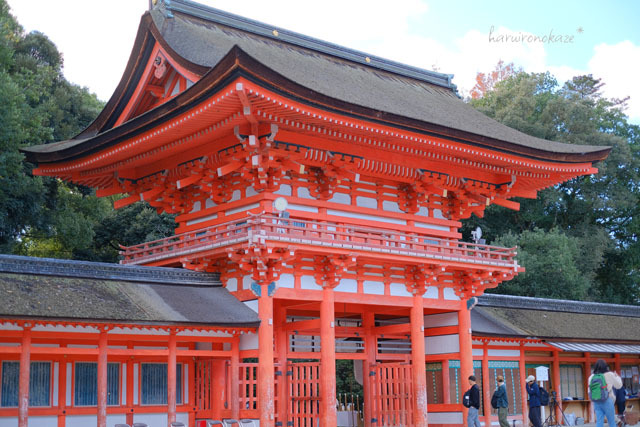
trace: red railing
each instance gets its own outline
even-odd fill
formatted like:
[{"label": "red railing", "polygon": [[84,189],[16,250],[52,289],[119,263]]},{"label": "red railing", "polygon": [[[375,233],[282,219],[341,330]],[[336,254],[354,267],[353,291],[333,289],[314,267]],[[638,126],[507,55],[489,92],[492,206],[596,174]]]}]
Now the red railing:
[{"label": "red railing", "polygon": [[121,252],[123,264],[141,264],[179,256],[183,256],[245,242],[260,244],[269,241],[329,248],[345,249],[349,251],[408,256],[454,262],[460,262],[518,268],[515,260],[516,248],[504,248],[463,242],[432,237],[425,233],[409,233],[380,228],[365,227],[329,222],[310,221],[263,214],[217,225],[130,247],[124,247]]}]

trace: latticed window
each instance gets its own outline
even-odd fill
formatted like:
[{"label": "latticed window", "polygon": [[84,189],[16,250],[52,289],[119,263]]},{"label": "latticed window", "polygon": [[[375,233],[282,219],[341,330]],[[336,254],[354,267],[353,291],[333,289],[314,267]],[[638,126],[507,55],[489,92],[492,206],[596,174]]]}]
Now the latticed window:
[{"label": "latticed window", "polygon": [[[449,382],[450,402],[460,404],[462,401],[462,395],[469,389],[468,376],[467,374],[462,379],[460,369],[460,360],[449,360]],[[482,370],[481,361],[475,360],[473,363],[473,367],[480,393],[480,408],[479,413],[483,414],[482,383]]]},{"label": "latticed window", "polygon": [[443,386],[443,378],[442,365],[441,361],[436,363],[426,363],[426,374],[427,396],[428,404],[439,404],[444,403]]},{"label": "latticed window", "polygon": [[[50,406],[51,382],[51,362],[31,362],[30,367],[29,398],[29,406],[36,407]],[[4,361],[2,364],[2,385],[0,391],[0,407],[18,407],[19,382],[19,375],[20,365],[18,361]]]},{"label": "latticed window", "polygon": [[639,380],[640,374],[638,365],[622,365],[621,368],[621,375],[624,387],[631,394],[637,394],[640,390],[640,382]]},{"label": "latticed window", "polygon": [[[146,363],[141,365],[141,403],[144,405],[165,405],[168,401],[167,393],[168,389],[168,365],[165,363]],[[182,364],[177,364],[176,371],[176,403],[182,404]]]},{"label": "latticed window", "polygon": [[[97,406],[97,363],[93,362],[75,362],[74,389],[74,406]],[[108,363],[107,368],[107,404],[113,406],[119,405],[119,363]]]},{"label": "latticed window", "polygon": [[583,365],[560,365],[560,372],[561,394],[563,398],[570,397],[580,400],[584,399],[584,390],[583,369]]},{"label": "latticed window", "polygon": [[488,361],[489,373],[489,383],[487,386],[491,385],[491,392],[497,388],[497,376],[502,375],[505,381],[507,396],[509,403],[508,414],[513,415],[522,413],[522,397],[520,379],[519,363],[516,361]]}]

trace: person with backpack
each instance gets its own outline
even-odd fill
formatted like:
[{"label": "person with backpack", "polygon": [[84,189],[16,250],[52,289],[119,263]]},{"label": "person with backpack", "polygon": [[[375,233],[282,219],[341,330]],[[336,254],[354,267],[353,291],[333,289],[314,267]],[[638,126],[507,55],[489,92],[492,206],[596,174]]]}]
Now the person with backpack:
[{"label": "person with backpack", "polygon": [[480,406],[480,397],[479,388],[476,382],[476,377],[472,374],[468,379],[470,386],[469,390],[464,394],[463,399],[463,405],[469,408],[467,419],[467,423],[468,427],[481,427],[481,425],[478,417],[478,413]]},{"label": "person with backpack", "polygon": [[608,365],[603,359],[599,359],[595,364],[593,369],[593,373],[588,380],[588,388],[590,400],[593,402],[596,419],[596,427],[603,427],[605,416],[610,427],[616,427],[615,412],[614,405],[615,397],[613,389],[622,388],[622,380],[618,374],[610,371]]},{"label": "person with backpack", "polygon": [[529,414],[529,419],[533,425],[533,427],[541,427],[542,424],[541,419],[541,412],[540,387],[536,384],[534,375],[529,375],[526,380],[526,390],[528,394]]},{"label": "person with backpack", "polygon": [[497,387],[492,398],[492,406],[497,409],[500,427],[509,427],[509,423],[507,418],[508,414],[508,403],[506,387],[503,376],[498,374],[497,379]]}]

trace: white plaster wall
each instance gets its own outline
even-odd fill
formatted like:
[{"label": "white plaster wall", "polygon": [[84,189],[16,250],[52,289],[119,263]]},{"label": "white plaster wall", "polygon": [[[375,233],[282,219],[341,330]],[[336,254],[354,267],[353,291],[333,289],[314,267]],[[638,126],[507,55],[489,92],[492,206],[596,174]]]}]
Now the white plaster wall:
[{"label": "white plaster wall", "polygon": [[[93,427],[97,426],[97,415],[70,415],[66,417],[66,427]],[[126,414],[111,414],[107,416],[107,425],[110,426],[114,425],[118,423],[126,423]],[[31,421],[31,417],[29,417],[30,421]],[[31,426],[31,422],[29,423]]]},{"label": "white plaster wall", "polygon": [[183,395],[182,393],[184,403],[187,404],[189,403],[189,365],[186,363],[182,364],[184,370],[183,375]]},{"label": "white plaster wall", "polygon": [[495,349],[488,349],[488,356],[504,356],[519,357],[520,355],[520,351],[518,350]]},{"label": "white plaster wall", "polygon": [[394,296],[412,296],[412,295],[407,289],[404,283],[390,283],[390,294]]},{"label": "white plaster wall", "polygon": [[240,206],[236,208],[227,210],[225,212],[226,215],[231,215],[240,212],[248,211],[257,207],[259,207],[259,203],[255,203],[247,205],[241,206]]},{"label": "white plaster wall", "polygon": [[426,223],[416,221],[414,226],[421,228],[437,230],[444,231],[450,231],[450,228],[446,226],[443,226]]},{"label": "white plaster wall", "polygon": [[334,290],[338,292],[357,293],[357,281],[353,279],[341,279],[340,283],[336,286]]},{"label": "white plaster wall", "polygon": [[351,199],[350,195],[343,193],[334,193],[334,194],[330,200],[329,198],[329,202],[331,202],[349,205],[351,204]]},{"label": "white plaster wall", "polygon": [[254,300],[244,301],[244,304],[251,309],[257,313],[258,313],[258,300],[256,299]]},{"label": "white plaster wall", "polygon": [[294,284],[295,280],[294,276],[291,274],[282,274],[277,282],[277,287],[290,288],[294,288]]},{"label": "white plaster wall", "polygon": [[424,316],[424,320],[425,328],[431,328],[449,326],[453,326],[458,325],[458,317],[457,312],[452,312],[448,313],[444,313],[429,315]]},{"label": "white plaster wall", "polygon": [[416,215],[421,216],[423,216],[428,217],[429,215],[428,208],[424,206],[421,206],[416,214]]},{"label": "white plaster wall", "polygon": [[236,201],[241,199],[241,191],[239,190],[234,190],[232,194],[231,199],[228,201],[231,202]]},{"label": "white plaster wall", "polygon": [[424,298],[433,299],[438,299],[439,297],[439,292],[437,287],[433,286],[429,287],[428,288],[424,295]]},{"label": "white plaster wall", "polygon": [[406,225],[406,221],[404,220],[394,218],[390,218],[372,215],[349,212],[338,210],[331,209],[327,209],[327,214],[330,215],[342,217],[368,220],[400,225]]},{"label": "white plaster wall", "polygon": [[297,191],[299,199],[300,198],[309,199],[313,199],[313,198],[310,194],[308,189],[305,187],[298,187],[298,191]]},{"label": "white plaster wall", "polygon": [[483,356],[484,354],[484,350],[482,349],[474,348],[476,349],[472,349],[472,356]]},{"label": "white plaster wall", "polygon": [[309,276],[303,275],[305,276],[301,276],[301,289],[321,290],[323,288],[317,284],[314,277],[313,276]]},{"label": "white plaster wall", "polygon": [[363,282],[363,285],[364,293],[367,294],[384,295],[384,284],[383,282],[373,281],[368,281],[368,280]]},{"label": "white plaster wall", "polygon": [[125,363],[121,363],[120,365],[122,370],[121,393],[121,403],[122,407],[127,405],[127,401],[126,397],[127,393],[127,364]]},{"label": "white plaster wall", "polygon": [[297,204],[289,204],[288,207],[289,210],[295,210],[299,211],[316,213],[318,212],[318,208],[316,207],[303,205]]},{"label": "white plaster wall", "polygon": [[428,412],[428,424],[463,424],[463,414],[460,412]]},{"label": "white plaster wall", "polygon": [[212,343],[208,342],[196,342],[195,345],[195,349],[198,350],[212,350]]},{"label": "white plaster wall", "polygon": [[238,282],[236,278],[229,278],[226,283],[226,288],[229,292],[233,292],[238,290]]},{"label": "white plaster wall", "polygon": [[377,202],[376,198],[373,198],[361,196],[357,196],[356,199],[356,205],[360,207],[370,208],[375,209],[377,209]]},{"label": "white plaster wall", "polygon": [[461,299],[457,296],[452,288],[451,288],[448,287],[443,289],[443,296],[445,300],[459,300]]},{"label": "white plaster wall", "polygon": [[192,209],[189,213],[197,212],[201,210],[201,203],[200,201],[196,201],[193,205]]},{"label": "white plaster wall", "polygon": [[242,288],[240,289],[251,289],[251,284],[253,283],[253,279],[251,275],[246,275],[248,276],[243,276],[242,281]]},{"label": "white plaster wall", "polygon": [[217,205],[213,200],[209,199],[208,198],[205,202],[205,208],[209,208],[217,206]]},{"label": "white plaster wall", "polygon": [[[134,423],[145,423],[152,427],[155,426],[166,426],[168,423],[168,413],[153,413],[151,414],[134,414]],[[187,413],[178,412],[176,415],[176,421],[182,422],[188,427],[192,427],[194,426],[189,426],[188,419],[189,418]]]},{"label": "white plaster wall", "polygon": [[139,386],[138,382],[139,372],[139,364],[134,362],[133,367],[133,404],[136,405],[138,404]]},{"label": "white plaster wall", "polygon": [[[281,184],[279,189],[273,193],[276,194],[286,196],[291,196],[292,192],[292,189],[290,185],[286,184]],[[248,192],[246,196],[249,196]]]},{"label": "white plaster wall", "polygon": [[425,337],[425,354],[435,354],[452,353],[459,352],[459,338],[458,334],[453,334],[449,335],[443,335],[439,336]]},{"label": "white plaster wall", "polygon": [[442,215],[442,211],[438,209],[434,209],[433,213],[433,217],[435,218],[442,219],[447,219]]},{"label": "white plaster wall", "polygon": [[403,213],[403,212],[399,207],[397,202],[389,201],[383,201],[382,209],[385,211],[399,213]]},{"label": "white plaster wall", "polygon": [[53,381],[52,402],[52,406],[56,407],[58,404],[59,379],[59,363],[54,361],[53,366]]},{"label": "white plaster wall", "polygon": [[245,192],[247,198],[248,197],[258,194],[258,192],[251,186],[249,186],[245,188]]},{"label": "white plaster wall", "polygon": [[248,333],[250,334],[244,334],[240,335],[239,344],[239,350],[258,350],[258,334]]},{"label": "white plaster wall", "polygon": [[186,222],[186,225],[192,225],[207,221],[209,220],[216,219],[218,218],[218,214],[213,214],[200,218],[199,218],[192,220]]},{"label": "white plaster wall", "polygon": [[[57,416],[29,416],[28,427],[57,427]],[[0,417],[0,427],[18,427],[18,417]]]},{"label": "white plaster wall", "polygon": [[72,402],[73,404],[71,396],[72,388],[72,374],[73,364],[69,362],[68,364],[67,362],[66,377],[66,397],[65,395],[67,405],[71,406]]},{"label": "white plaster wall", "polygon": [[[38,325],[33,327],[32,331],[37,332],[35,331],[56,332],[74,332],[95,333],[99,332],[98,328],[93,327],[75,326],[51,325]],[[17,330],[21,330],[20,328]]]}]

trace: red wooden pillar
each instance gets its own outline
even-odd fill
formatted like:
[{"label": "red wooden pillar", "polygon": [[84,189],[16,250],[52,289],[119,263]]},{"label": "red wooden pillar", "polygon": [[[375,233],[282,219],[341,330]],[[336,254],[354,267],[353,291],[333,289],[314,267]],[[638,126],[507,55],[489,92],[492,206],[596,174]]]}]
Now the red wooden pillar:
[{"label": "red wooden pillar", "polygon": [[288,338],[288,334],[285,328],[286,320],[286,307],[279,307],[275,315],[275,335],[277,359],[279,365],[278,370],[281,374],[279,377],[279,384],[277,388],[277,397],[278,407],[277,405],[278,420],[283,426],[286,425],[287,411],[287,402],[289,401],[288,392],[288,376],[286,375],[287,369]]},{"label": "red wooden pillar", "polygon": [[449,360],[445,359],[442,363],[443,388],[443,396],[445,404],[451,404],[450,391],[450,385],[449,364]]},{"label": "red wooden pillar", "polygon": [[258,390],[260,427],[274,427],[274,357],[273,340],[274,336],[273,327],[273,298],[268,295],[268,284],[260,284],[261,291],[258,302],[258,312],[260,320],[260,324],[258,332],[259,340]]},{"label": "red wooden pillar", "polygon": [[19,392],[18,427],[28,427],[29,390],[30,376],[30,361],[31,339],[31,325],[25,324],[23,327],[23,331],[21,347],[19,374]]},{"label": "red wooden pillar", "polygon": [[168,427],[170,427],[172,422],[176,422],[177,400],[176,392],[177,384],[177,338],[175,329],[171,329],[170,331],[168,343],[168,372],[167,379],[168,415]]},{"label": "red wooden pillar", "polygon": [[[70,402],[66,402],[66,388],[67,384],[66,380],[67,376],[67,364],[66,359],[60,359],[59,366],[58,385],[58,406],[57,427],[65,427],[66,423],[66,408],[69,403]],[[66,347],[66,344],[61,344],[60,347]]]},{"label": "red wooden pillar", "polygon": [[97,427],[107,427],[107,346],[107,338],[108,328],[105,328],[99,332],[98,351],[97,374]]},{"label": "red wooden pillar", "polygon": [[321,359],[320,394],[321,392],[320,427],[335,427],[337,423],[336,392],[335,338],[335,317],[334,292],[332,287],[325,285],[323,288],[323,298],[321,302],[320,313]]},{"label": "red wooden pillar", "polygon": [[591,422],[594,418],[591,401],[589,399],[588,380],[592,373],[591,368],[591,356],[590,352],[585,352],[584,355],[585,360],[584,365],[584,371],[583,390],[585,398],[587,402],[588,421]]},{"label": "red wooden pillar", "polygon": [[614,371],[618,373],[620,376],[621,372],[621,357],[620,353],[615,353],[614,356]]},{"label": "red wooden pillar", "polygon": [[[463,300],[460,305],[460,309],[458,312],[459,339],[460,355],[460,391],[463,392],[467,390],[468,386],[468,377],[473,374],[472,338],[471,333],[470,314],[465,300]],[[463,413],[463,419],[466,420],[468,409],[463,406],[461,406]],[[462,396],[460,396],[460,401],[462,401]]]},{"label": "red wooden pillar", "polygon": [[[133,358],[129,358],[126,363],[127,373],[125,381],[126,381],[126,405],[128,409],[126,416],[126,424],[133,425],[134,390],[134,367]],[[127,349],[133,349],[133,345],[131,342],[127,342]]]},{"label": "red wooden pillar", "polygon": [[240,377],[240,358],[239,354],[240,348],[240,336],[235,335],[232,342],[230,366],[230,380],[229,397],[231,413],[231,417],[234,419],[239,419],[240,389],[239,381]]},{"label": "red wooden pillar", "polygon": [[363,328],[365,332],[364,342],[366,358],[363,362],[363,371],[364,405],[364,421],[365,427],[372,427],[373,409],[373,385],[369,373],[376,362],[377,346],[377,340],[373,330],[375,326],[375,314],[371,312],[365,312],[363,315]]},{"label": "red wooden pillar", "polygon": [[528,426],[528,395],[526,389],[526,379],[527,375],[526,371],[525,354],[525,348],[524,343],[520,343],[519,368],[519,379],[521,387],[522,416],[522,420],[523,426]]},{"label": "red wooden pillar", "polygon": [[485,426],[491,426],[491,414],[492,410],[491,403],[491,395],[493,388],[493,384],[490,380],[488,362],[488,343],[484,342],[483,346],[482,371],[483,384],[482,385],[483,395],[482,395],[484,411],[484,418]]},{"label": "red wooden pillar", "polygon": [[421,292],[416,292],[413,297],[413,304],[410,311],[412,375],[413,379],[413,422],[415,427],[425,427],[428,425],[427,420],[427,400],[426,377],[425,350],[424,323],[424,310],[423,308],[424,300]]}]

